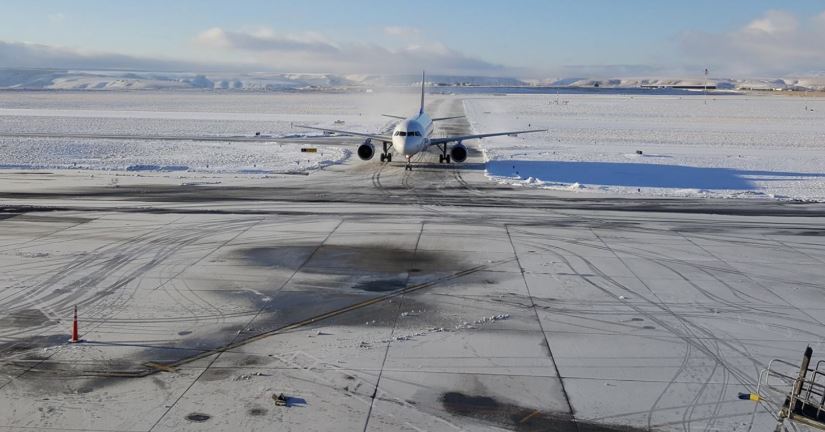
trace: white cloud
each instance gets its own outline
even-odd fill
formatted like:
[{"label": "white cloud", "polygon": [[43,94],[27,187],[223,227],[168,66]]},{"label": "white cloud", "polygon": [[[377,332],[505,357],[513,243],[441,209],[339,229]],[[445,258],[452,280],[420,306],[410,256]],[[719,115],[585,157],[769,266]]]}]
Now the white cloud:
[{"label": "white cloud", "polygon": [[739,29],[725,33],[689,32],[680,36],[679,43],[681,49],[694,61],[701,65],[707,64],[722,72],[741,75],[761,75],[802,74],[821,71],[825,68],[825,12],[813,17],[802,20],[792,14],[782,11],[768,11],[763,16],[748,23]]},{"label": "white cloud", "polygon": [[798,30],[799,25],[797,19],[794,15],[787,12],[774,10],[766,12],[765,17],[754,20],[745,27],[744,31],[749,32],[758,32],[770,34],[790,33]]},{"label": "white cloud", "polygon": [[[322,71],[346,73],[407,73],[425,68],[440,73],[480,74],[500,73],[506,69],[502,66],[466,55],[438,42],[420,42],[397,48],[389,48],[373,43],[349,42],[334,42],[323,34],[315,32],[296,34],[282,34],[268,28],[263,28],[252,31],[231,31],[216,27],[206,30],[195,37],[195,42],[203,46],[222,49],[228,52],[241,52],[253,58],[255,62],[283,70],[300,71]],[[414,31],[408,28],[394,28],[388,32],[407,35]]]},{"label": "white cloud", "polygon": [[328,53],[338,51],[337,47],[318,33],[308,32],[307,33],[278,35],[270,29],[263,28],[250,32],[242,32],[226,31],[218,27],[213,27],[196,36],[195,41],[202,45],[225,49],[237,49],[249,51],[284,51]]},{"label": "white cloud", "polygon": [[101,52],[82,50],[66,47],[17,42],[8,42],[0,41],[0,67],[5,68],[105,69],[136,70],[169,71],[237,70],[245,65],[232,65],[217,63],[201,63],[182,60],[163,58],[140,57],[114,53]]}]

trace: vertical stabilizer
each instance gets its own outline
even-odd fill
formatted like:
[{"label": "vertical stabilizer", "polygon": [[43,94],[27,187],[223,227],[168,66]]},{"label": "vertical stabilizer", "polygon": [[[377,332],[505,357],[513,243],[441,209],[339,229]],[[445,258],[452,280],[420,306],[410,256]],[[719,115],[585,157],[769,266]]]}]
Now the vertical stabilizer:
[{"label": "vertical stabilizer", "polygon": [[419,114],[423,114],[424,110],[424,102],[425,82],[425,71],[422,71],[422,81],[421,94],[421,98]]}]

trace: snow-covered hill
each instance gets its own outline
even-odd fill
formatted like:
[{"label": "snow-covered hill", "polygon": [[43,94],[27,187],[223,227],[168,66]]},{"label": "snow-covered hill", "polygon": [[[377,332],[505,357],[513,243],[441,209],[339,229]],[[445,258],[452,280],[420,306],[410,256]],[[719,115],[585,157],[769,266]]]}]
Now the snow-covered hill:
[{"label": "snow-covered hill", "polygon": [[[529,84],[535,86],[566,87],[589,87],[622,88],[658,87],[664,88],[673,87],[703,87],[706,83],[703,78],[625,78],[607,79],[577,78],[570,78],[535,80],[528,80]],[[744,79],[720,78],[709,78],[706,85],[724,90],[825,90],[825,77],[818,76],[814,77],[790,78]]]},{"label": "snow-covered hill", "polygon": [[[340,75],[324,73],[202,73],[122,71],[89,71],[58,69],[38,69],[10,68],[0,70],[0,89],[61,90],[163,90],[196,89],[264,91],[337,88],[370,88],[416,86],[420,84],[420,75]],[[664,87],[700,87],[704,85],[703,78],[622,78],[610,79],[570,78],[535,80],[523,80],[507,77],[428,75],[427,80],[429,86],[509,86],[593,87],[614,88]],[[814,76],[801,78],[759,79],[708,79],[708,85],[725,90],[825,90],[825,76]]]},{"label": "snow-covered hill", "polygon": [[269,90],[340,87],[352,85],[350,81],[332,74],[286,74],[264,73],[237,74],[225,73],[206,74],[116,71],[85,71],[46,69],[0,69],[0,88],[7,89],[108,90],[154,90],[179,89]]}]

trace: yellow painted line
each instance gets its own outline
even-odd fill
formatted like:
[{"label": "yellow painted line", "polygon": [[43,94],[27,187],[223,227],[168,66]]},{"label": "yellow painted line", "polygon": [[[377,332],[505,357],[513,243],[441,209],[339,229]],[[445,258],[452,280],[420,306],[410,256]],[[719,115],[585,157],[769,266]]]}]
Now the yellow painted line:
[{"label": "yellow painted line", "polygon": [[535,411],[521,419],[519,422],[520,424],[523,423],[524,423],[531,418],[536,416],[536,415],[540,414],[540,412],[539,410],[535,410]]}]

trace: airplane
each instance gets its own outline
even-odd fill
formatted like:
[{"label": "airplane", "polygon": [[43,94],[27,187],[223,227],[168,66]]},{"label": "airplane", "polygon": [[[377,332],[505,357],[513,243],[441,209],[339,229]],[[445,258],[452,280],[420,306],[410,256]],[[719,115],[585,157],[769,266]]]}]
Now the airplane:
[{"label": "airplane", "polygon": [[[439,138],[431,137],[434,130],[434,122],[460,118],[464,116],[432,118],[424,111],[426,72],[422,76],[420,107],[417,114],[409,117],[384,114],[384,116],[401,120],[394,128],[391,135],[382,135],[370,133],[348,131],[301,125],[295,125],[296,127],[315,130],[347,136],[365,137],[367,139],[357,148],[357,154],[361,160],[371,160],[375,154],[375,147],[372,142],[376,141],[382,143],[383,151],[380,156],[381,162],[392,162],[392,155],[389,151],[391,147],[394,152],[404,156],[406,160],[405,170],[412,170],[411,158],[415,155],[426,150],[432,146],[436,146],[440,149],[439,163],[464,162],[467,157],[467,150],[462,142],[468,140],[507,135],[516,135],[525,133],[546,132],[546,129],[538,129],[491,133],[454,136]],[[456,143],[448,150],[448,145],[451,143]]]}]

